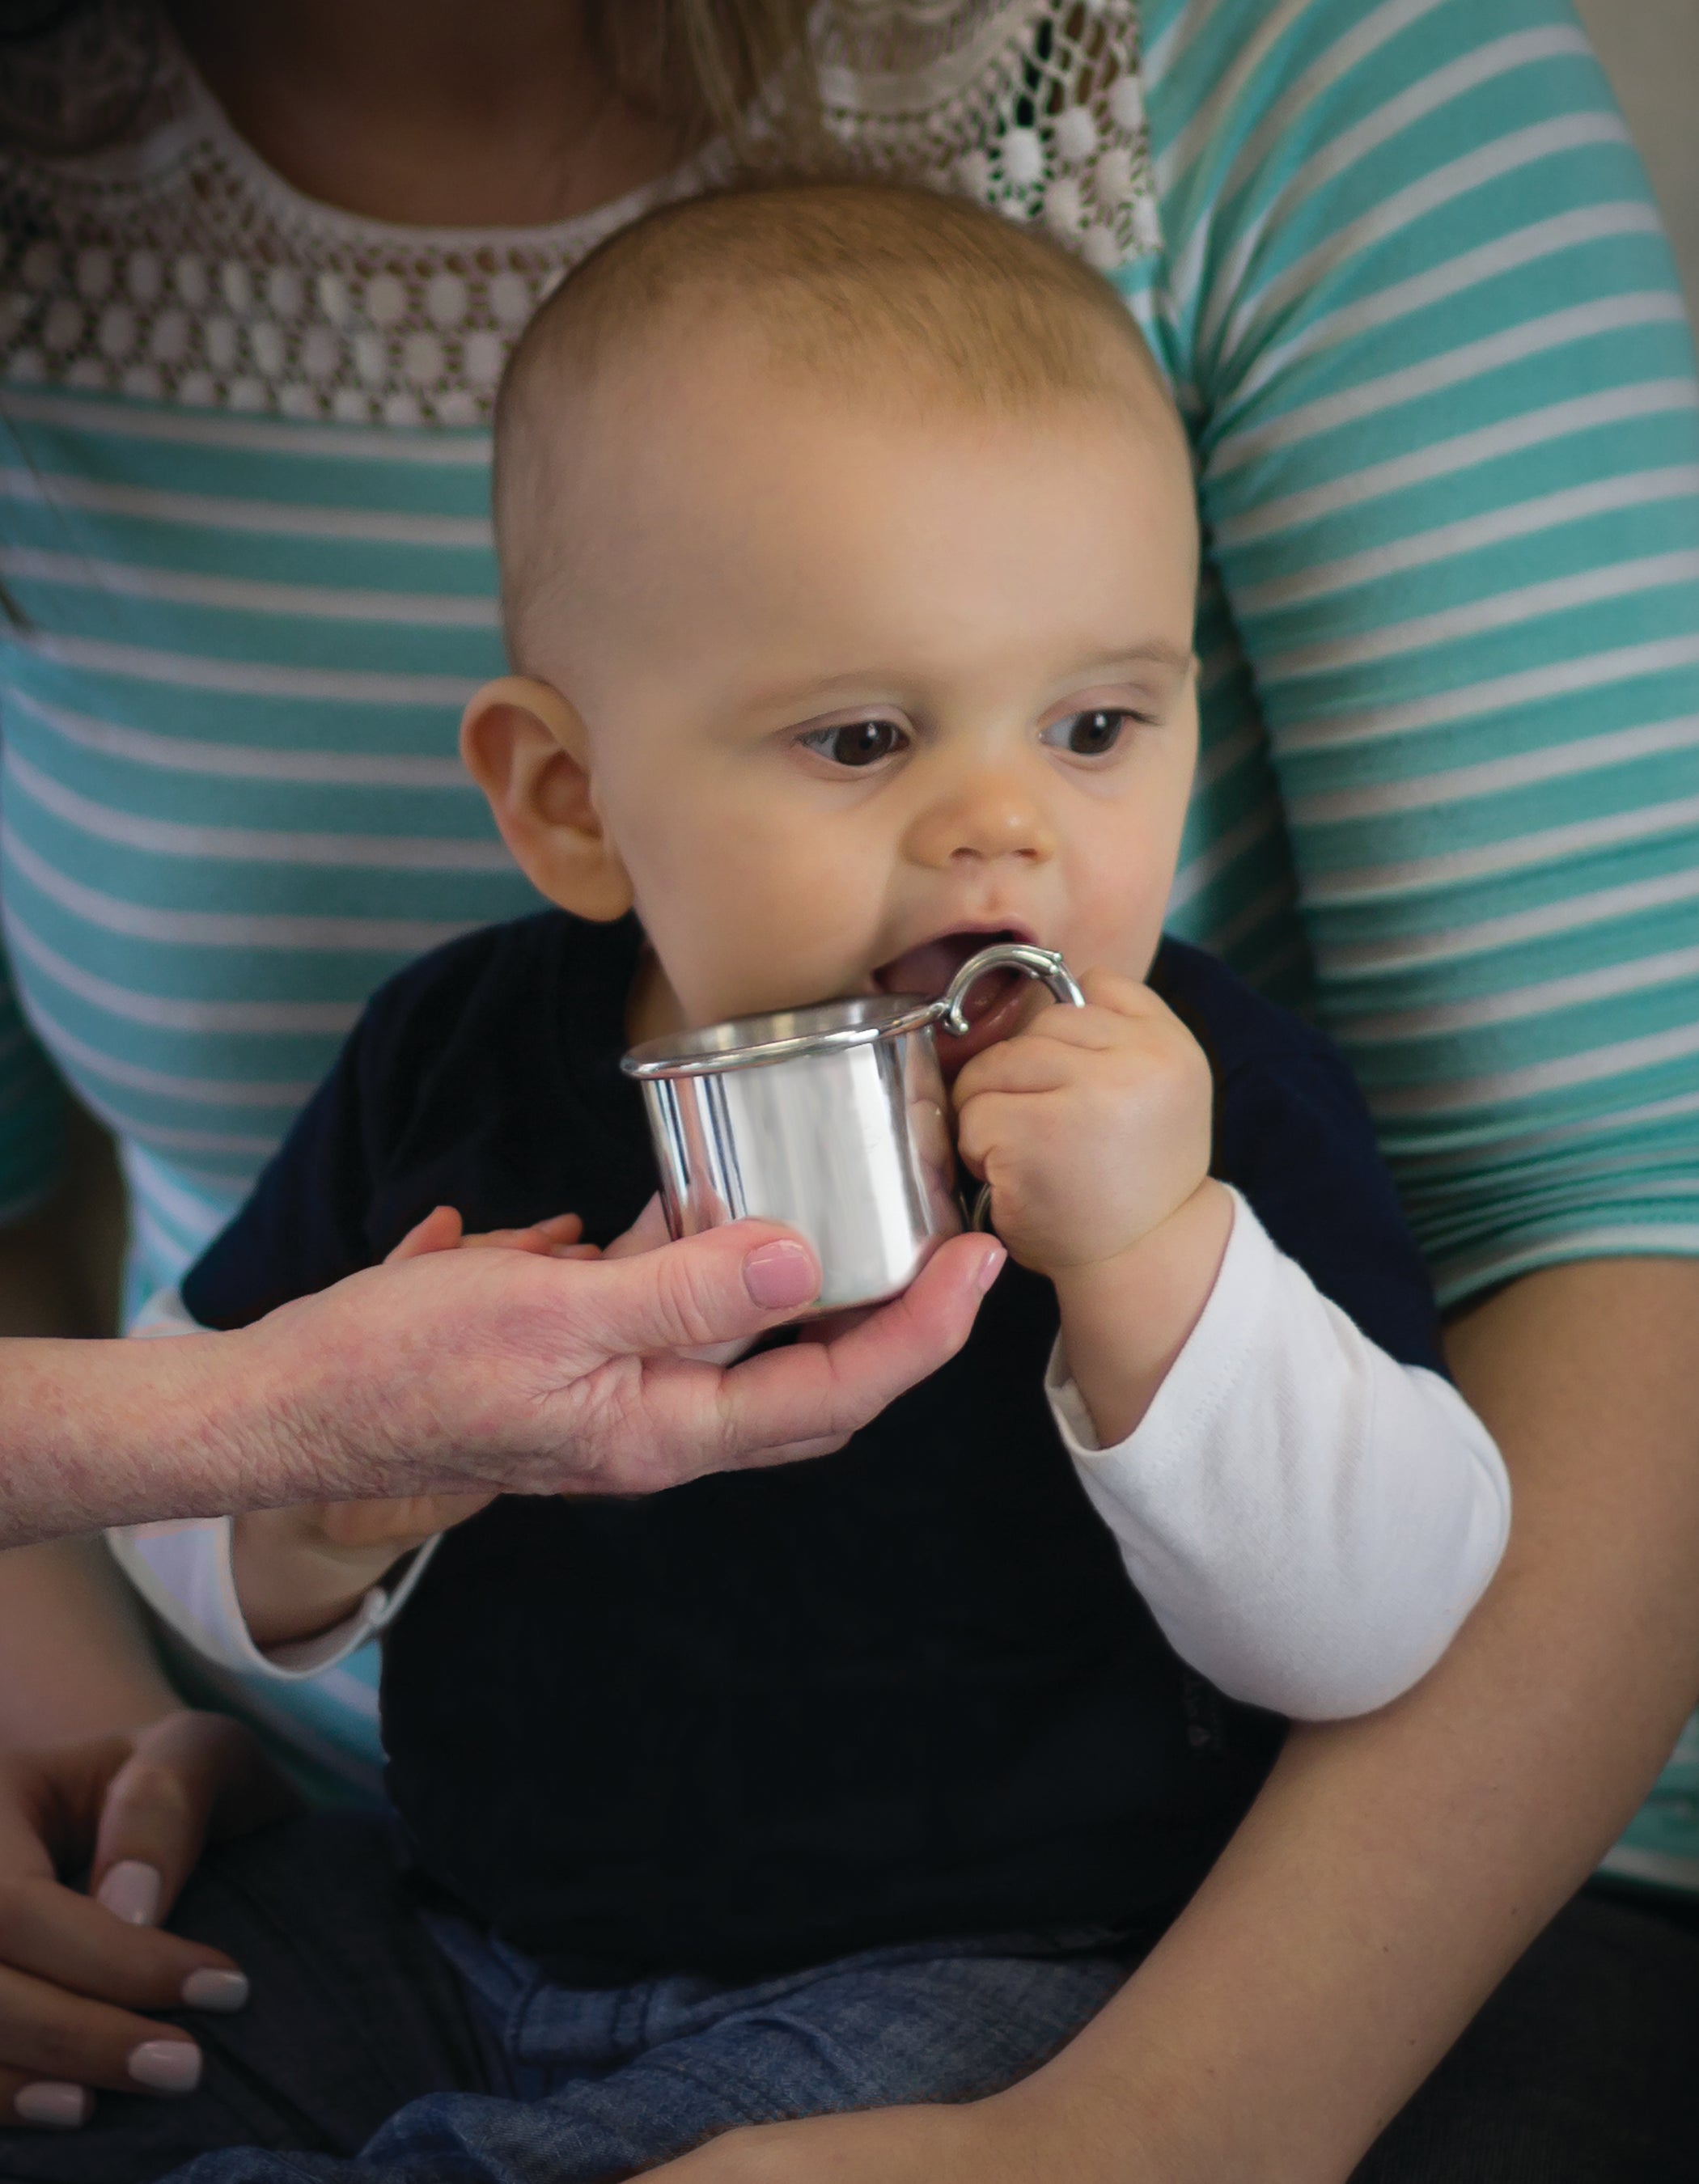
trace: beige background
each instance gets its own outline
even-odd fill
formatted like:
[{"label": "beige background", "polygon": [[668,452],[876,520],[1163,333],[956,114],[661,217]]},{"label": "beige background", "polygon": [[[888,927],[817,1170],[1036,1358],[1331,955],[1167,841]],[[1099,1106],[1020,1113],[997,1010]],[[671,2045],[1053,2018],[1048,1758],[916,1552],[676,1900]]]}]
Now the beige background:
[{"label": "beige background", "polygon": [[1690,309],[1699,320],[1699,0],[1576,0],[1578,9],[1612,81],[1647,166],[1681,267]]}]

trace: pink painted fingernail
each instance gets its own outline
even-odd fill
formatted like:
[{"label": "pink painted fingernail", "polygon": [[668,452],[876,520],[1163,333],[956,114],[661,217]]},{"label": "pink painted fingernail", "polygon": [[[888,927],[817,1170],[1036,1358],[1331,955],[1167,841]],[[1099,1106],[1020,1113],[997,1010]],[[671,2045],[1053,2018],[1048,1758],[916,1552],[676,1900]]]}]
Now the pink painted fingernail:
[{"label": "pink painted fingernail", "polygon": [[234,2013],[246,2006],[250,1992],[248,1978],[238,1970],[204,1967],[187,1975],[181,1992],[186,2007],[220,2014]]},{"label": "pink painted fingernail", "polygon": [[95,1899],[120,1920],[136,1926],[149,1926],[156,1923],[163,1890],[162,1878],[157,1869],[143,1862],[129,1858],[115,1864],[104,1876]]},{"label": "pink painted fingernail", "polygon": [[92,2096],[86,2087],[64,2081],[40,2081],[20,2087],[14,2098],[14,2113],[20,2120],[31,2125],[64,2130],[79,2129],[87,2120],[92,2109]]},{"label": "pink painted fingernail", "polygon": [[977,1286],[982,1294],[987,1292],[995,1281],[1006,1262],[1007,1251],[1000,1243],[993,1245],[984,1255],[976,1277]]},{"label": "pink painted fingernail", "polygon": [[750,1252],[744,1262],[743,1273],[747,1290],[753,1301],[766,1310],[780,1310],[803,1304],[812,1299],[818,1290],[818,1279],[811,1254],[801,1244],[781,1239]]},{"label": "pink painted fingernail", "polygon": [[191,2042],[161,2039],[142,2043],[131,2051],[126,2060],[127,2073],[137,2083],[158,2092],[184,2094],[196,2088],[202,2075],[203,2059],[200,2049]]}]

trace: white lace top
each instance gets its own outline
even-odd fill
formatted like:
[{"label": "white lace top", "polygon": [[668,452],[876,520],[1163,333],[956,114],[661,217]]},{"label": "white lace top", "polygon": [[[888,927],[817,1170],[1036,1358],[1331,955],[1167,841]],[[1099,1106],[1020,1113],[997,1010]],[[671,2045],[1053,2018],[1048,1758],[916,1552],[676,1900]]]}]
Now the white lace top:
[{"label": "white lace top", "polygon": [[[663,183],[575,220],[526,230],[432,231],[358,218],[304,198],[270,170],[235,132],[162,21],[141,0],[109,0],[49,45],[23,53],[3,102],[15,126],[52,122],[62,136],[122,124],[95,156],[0,162],[4,232],[16,238],[0,309],[0,353],[13,383],[114,392],[140,400],[350,423],[470,425],[486,418],[508,346],[554,279],[645,203],[700,185],[725,163],[717,147]],[[818,18],[816,47],[828,128],[872,170],[904,172],[964,191],[1020,219],[1039,219],[1106,270],[1154,246],[1156,234],[1131,0],[1058,6],[965,0],[841,0]]]}]

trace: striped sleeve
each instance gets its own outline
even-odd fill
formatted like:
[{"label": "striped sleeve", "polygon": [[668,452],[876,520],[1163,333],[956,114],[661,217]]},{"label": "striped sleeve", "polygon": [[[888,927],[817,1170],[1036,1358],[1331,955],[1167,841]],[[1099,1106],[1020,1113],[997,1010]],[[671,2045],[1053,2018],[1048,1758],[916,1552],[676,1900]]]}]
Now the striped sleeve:
[{"label": "striped sleeve", "polygon": [[3,956],[0,954],[0,1227],[30,1212],[50,1191],[60,1170],[69,1096],[53,1064],[28,1028],[17,1000]]},{"label": "striped sleeve", "polygon": [[1284,801],[1319,1013],[1352,1059],[1418,1233],[1451,1300],[1536,1266],[1582,1255],[1699,1251],[1699,424],[1690,330],[1641,168],[1574,14],[1554,0],[1157,0],[1145,10],[1145,85],[1162,215],[1165,292],[1154,305],[1196,445],[1209,548]]}]

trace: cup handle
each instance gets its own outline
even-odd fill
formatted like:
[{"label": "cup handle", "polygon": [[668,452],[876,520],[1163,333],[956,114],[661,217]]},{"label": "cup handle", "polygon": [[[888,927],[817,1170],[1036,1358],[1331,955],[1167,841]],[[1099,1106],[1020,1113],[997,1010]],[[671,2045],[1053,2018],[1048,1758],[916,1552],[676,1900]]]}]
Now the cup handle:
[{"label": "cup handle", "polygon": [[1060,954],[1023,943],[1004,943],[988,947],[966,961],[939,1003],[939,1022],[951,1036],[966,1037],[970,1027],[961,1008],[967,994],[981,977],[995,969],[1012,969],[1043,981],[1059,1002],[1083,1006],[1084,996]]},{"label": "cup handle", "polygon": [[[961,1009],[967,993],[980,977],[993,970],[1008,968],[1042,980],[1060,1003],[1083,1006],[1084,994],[1059,954],[1027,944],[1005,943],[987,948],[965,961],[939,1004],[939,1023],[953,1036],[965,1036],[970,1028]],[[991,1186],[982,1184],[975,1197],[969,1222],[972,1230],[989,1233]]]}]

